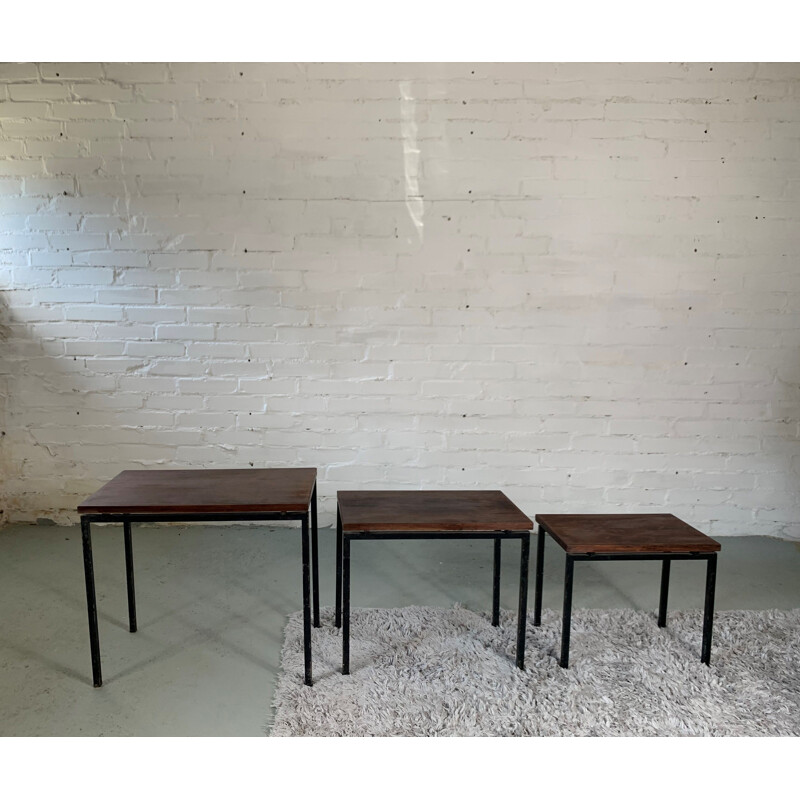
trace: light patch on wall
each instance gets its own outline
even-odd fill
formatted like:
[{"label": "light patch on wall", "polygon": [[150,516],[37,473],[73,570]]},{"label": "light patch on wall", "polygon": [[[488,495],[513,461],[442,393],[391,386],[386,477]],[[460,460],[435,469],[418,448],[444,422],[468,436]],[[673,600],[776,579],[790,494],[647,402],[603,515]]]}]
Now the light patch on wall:
[{"label": "light patch on wall", "polygon": [[410,217],[416,229],[420,244],[424,241],[424,202],[419,189],[419,174],[420,152],[417,139],[417,125],[415,116],[416,106],[416,101],[412,93],[412,85],[410,81],[404,81],[399,84],[401,96],[401,128],[404,159],[404,173],[405,203]]}]

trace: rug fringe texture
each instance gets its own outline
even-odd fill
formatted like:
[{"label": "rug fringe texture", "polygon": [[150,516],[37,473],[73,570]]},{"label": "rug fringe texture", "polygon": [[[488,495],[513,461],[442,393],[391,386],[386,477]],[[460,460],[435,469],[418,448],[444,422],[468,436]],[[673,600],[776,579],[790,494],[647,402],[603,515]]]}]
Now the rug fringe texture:
[{"label": "rug fringe texture", "polygon": [[711,667],[700,664],[701,611],[671,611],[666,629],[657,628],[654,613],[630,610],[574,610],[569,670],[558,667],[561,615],[545,609],[540,628],[528,620],[525,672],[514,667],[516,615],[504,610],[498,629],[491,626],[489,616],[460,608],[411,607],[390,609],[356,609],[351,612],[351,676],[341,676],[341,632],[333,626],[333,610],[322,610],[322,626],[312,633],[314,687],[303,686],[302,614],[292,614],[287,624],[279,679],[275,694],[273,736],[800,736],[800,610],[720,611],[715,616]]}]

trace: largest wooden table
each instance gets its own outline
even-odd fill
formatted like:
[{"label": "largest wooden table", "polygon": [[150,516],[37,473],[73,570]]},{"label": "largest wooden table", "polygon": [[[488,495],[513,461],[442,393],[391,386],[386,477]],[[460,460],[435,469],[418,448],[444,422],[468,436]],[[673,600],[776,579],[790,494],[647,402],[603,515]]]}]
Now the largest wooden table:
[{"label": "largest wooden table", "polygon": [[319,627],[319,600],[316,468],[271,468],[266,469],[127,470],[120,473],[78,507],[81,523],[93,680],[95,688],[102,686],[102,677],[90,527],[92,522],[122,522],[124,530],[125,552],[130,632],[137,631],[131,526],[133,522],[236,521],[299,520],[302,526],[302,581],[304,625],[305,685],[312,685],[311,652],[311,619],[309,570],[313,571],[313,626]]}]

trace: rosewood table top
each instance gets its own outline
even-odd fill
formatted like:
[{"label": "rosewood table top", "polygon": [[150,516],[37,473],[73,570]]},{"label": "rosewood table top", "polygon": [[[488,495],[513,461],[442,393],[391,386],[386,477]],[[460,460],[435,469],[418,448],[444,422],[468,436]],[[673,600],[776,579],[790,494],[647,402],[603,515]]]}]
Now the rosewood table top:
[{"label": "rosewood table top", "polygon": [[316,468],[253,468],[255,469],[127,470],[120,473],[80,505],[77,510],[80,514],[217,513],[246,512],[305,512],[309,507],[316,479]]},{"label": "rosewood table top", "polygon": [[632,553],[708,553],[720,551],[721,544],[671,514],[546,514],[536,515],[535,519],[562,547],[570,555],[590,553],[600,555]]},{"label": "rosewood table top", "polygon": [[373,490],[358,491],[338,491],[337,497],[343,532],[456,532],[477,531],[526,531],[532,528],[532,521],[501,491],[481,490]]}]

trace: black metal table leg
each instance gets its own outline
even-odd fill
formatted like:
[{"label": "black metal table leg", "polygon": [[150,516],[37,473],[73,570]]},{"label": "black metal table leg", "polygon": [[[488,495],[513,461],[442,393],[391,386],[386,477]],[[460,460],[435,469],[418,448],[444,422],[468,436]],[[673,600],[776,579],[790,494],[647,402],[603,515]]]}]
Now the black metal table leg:
[{"label": "black metal table leg", "polygon": [[569,655],[572,600],[574,563],[574,559],[567,555],[566,558],[564,592],[562,630],[560,667],[568,669]]},{"label": "black metal table leg", "polygon": [[492,626],[499,626],[500,596],[501,558],[501,538],[494,538],[493,583]]},{"label": "black metal table leg", "polygon": [[127,594],[129,615],[129,628],[130,632],[137,632],[137,627],[135,595],[134,575],[132,541],[131,524],[130,520],[123,520],[125,552]]},{"label": "black metal table leg", "polygon": [[672,559],[666,558],[662,561],[662,567],[660,593],[659,604],[658,619],[657,623],[659,627],[666,627],[667,608],[668,600],[671,561]]},{"label": "black metal table leg", "polygon": [[94,688],[102,686],[102,676],[95,588],[90,527],[90,522],[82,516],[81,521],[82,542],[87,602],[90,642],[90,647]]},{"label": "black metal table leg", "polygon": [[309,526],[308,513],[302,517],[302,580],[303,602],[303,630],[304,652],[304,681],[306,685],[312,686],[311,651],[311,622],[309,546]]},{"label": "black metal table leg", "polygon": [[335,627],[341,628],[342,583],[342,525],[341,516],[337,505],[337,522],[336,545],[336,584],[335,591],[336,595],[335,600]]},{"label": "black metal table leg", "polygon": [[317,501],[317,489],[315,483],[312,495],[311,508],[311,543],[312,575],[313,597],[313,623],[314,627],[320,627],[319,577],[318,544]]},{"label": "black metal table leg", "polygon": [[518,613],[518,623],[516,657],[516,666],[520,669],[524,669],[525,642],[527,619],[527,603],[530,543],[530,534],[526,533],[521,540],[520,579]]},{"label": "black metal table leg", "polygon": [[343,662],[342,675],[349,675],[349,645],[350,621],[350,539],[348,538],[343,541],[343,556],[342,560],[343,580],[342,603],[343,607],[342,612],[342,646]]},{"label": "black metal table leg", "polygon": [[546,533],[540,524],[538,527],[537,550],[536,565],[535,590],[534,603],[534,618],[533,622],[534,626],[541,626],[541,620],[542,599],[543,583],[544,548]]},{"label": "black metal table leg", "polygon": [[715,595],[716,567],[717,557],[715,552],[708,557],[707,566],[705,601],[703,623],[703,634],[702,643],[701,662],[710,665],[711,644]]}]

